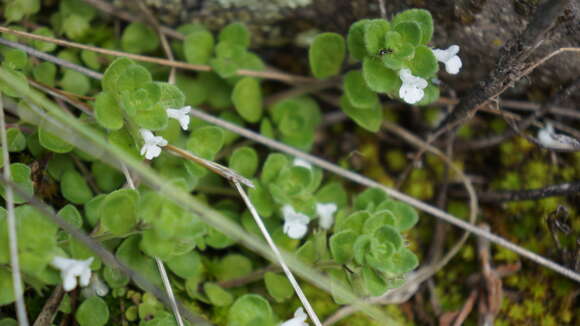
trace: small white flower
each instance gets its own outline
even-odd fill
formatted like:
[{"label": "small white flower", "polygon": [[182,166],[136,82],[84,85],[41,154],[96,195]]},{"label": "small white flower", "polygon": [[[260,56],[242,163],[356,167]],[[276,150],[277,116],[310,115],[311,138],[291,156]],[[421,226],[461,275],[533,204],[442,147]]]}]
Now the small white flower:
[{"label": "small white flower", "polygon": [[103,297],[107,295],[109,291],[109,288],[105,282],[99,278],[98,274],[94,273],[92,273],[90,281],[89,286],[83,288],[81,294],[82,292],[83,296],[87,298],[93,296],[98,296]]},{"label": "small white flower", "polygon": [[406,102],[410,104],[414,104],[418,102],[423,98],[425,92],[422,90],[428,86],[428,82],[424,79],[412,75],[410,70],[405,68],[399,71],[399,76],[402,81],[402,85],[399,91],[399,96]]},{"label": "small white flower", "polygon": [[558,134],[554,131],[553,126],[548,122],[545,127],[539,130],[537,137],[540,143],[544,146],[548,148],[554,149],[569,150],[580,150],[580,142],[573,138],[562,134]]},{"label": "small white flower", "polygon": [[457,54],[460,49],[458,45],[451,45],[447,50],[435,49],[431,50],[437,59],[439,61],[445,64],[446,71],[450,74],[457,74],[462,66],[462,61]]},{"label": "small white flower", "polygon": [[323,229],[329,229],[332,225],[334,220],[333,215],[337,209],[337,205],[334,203],[327,203],[325,204],[321,203],[317,203],[316,205],[316,209],[317,213],[320,217],[319,224]]},{"label": "small white flower", "polygon": [[161,151],[161,147],[166,146],[168,143],[163,137],[159,136],[155,136],[150,130],[144,129],[140,129],[140,133],[145,143],[141,149],[140,154],[145,156],[146,160],[150,160],[160,155]]},{"label": "small white flower", "polygon": [[308,323],[306,323],[307,316],[304,311],[302,307],[299,307],[295,312],[294,317],[282,323],[280,326],[308,326]]},{"label": "small white flower", "polygon": [[284,205],[282,208],[283,217],[285,222],[283,228],[283,232],[291,238],[295,239],[299,239],[303,237],[306,233],[308,229],[309,217],[301,213],[296,212],[292,206],[288,205]]},{"label": "small white flower", "polygon": [[61,271],[61,278],[63,281],[63,289],[68,292],[77,287],[77,276],[79,279],[79,284],[84,287],[90,284],[91,272],[90,266],[94,258],[92,257],[85,260],[78,260],[55,256],[51,261],[50,265]]},{"label": "small white flower", "polygon": [[311,163],[305,160],[299,158],[295,158],[293,162],[294,167],[295,166],[299,166],[304,167],[308,169],[311,169],[312,167]]},{"label": "small white flower", "polygon": [[191,110],[191,106],[187,106],[180,109],[173,109],[169,108],[166,110],[167,112],[168,117],[178,120],[183,130],[188,130],[188,127],[190,122],[190,118],[189,114]]}]

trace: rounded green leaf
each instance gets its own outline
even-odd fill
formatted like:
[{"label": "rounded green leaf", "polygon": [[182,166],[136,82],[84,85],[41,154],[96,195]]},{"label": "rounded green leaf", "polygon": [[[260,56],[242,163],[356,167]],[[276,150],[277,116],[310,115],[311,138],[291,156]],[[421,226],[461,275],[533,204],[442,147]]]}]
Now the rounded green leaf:
[{"label": "rounded green leaf", "polygon": [[0,307],[14,302],[15,298],[13,289],[13,285],[12,276],[11,272],[4,268],[0,268],[0,288],[3,289],[0,293]]},{"label": "rounded green leaf", "polygon": [[[22,163],[10,163],[11,179],[12,181],[29,196],[33,196],[34,192],[34,188],[33,183],[31,179],[31,169],[26,165]],[[14,192],[14,202],[17,204],[21,204],[26,202],[26,200]],[[5,200],[5,189],[4,184],[0,184],[0,194]]]},{"label": "rounded green leaf", "polygon": [[403,41],[411,44],[415,46],[420,44],[422,40],[422,33],[420,25],[416,22],[412,21],[405,21],[395,25],[393,29],[401,35]]},{"label": "rounded green leaf", "polygon": [[260,179],[262,183],[266,184],[272,182],[277,178],[280,173],[289,163],[288,159],[285,155],[278,153],[270,153],[266,159],[262,168],[261,178]]},{"label": "rounded green leaf", "polygon": [[212,55],[213,50],[214,46],[214,39],[212,34],[208,31],[204,29],[199,29],[192,32],[187,35],[184,41],[184,51],[185,57],[187,62],[193,64],[207,64]]},{"label": "rounded green leaf", "polygon": [[156,264],[152,257],[145,256],[139,247],[140,236],[137,235],[126,238],[116,250],[116,256],[131,269],[136,270],[148,280],[159,286],[162,284]]},{"label": "rounded green leaf", "polygon": [[258,167],[259,161],[258,154],[254,149],[250,147],[244,146],[236,149],[232,154],[229,159],[229,167],[239,173],[244,177],[251,178],[255,173]]},{"label": "rounded green leaf", "polygon": [[373,269],[365,266],[362,270],[362,277],[363,285],[367,293],[372,296],[378,296],[384,294],[387,289],[387,285],[385,281],[383,276],[379,274]]},{"label": "rounded green leaf", "polygon": [[53,152],[60,153],[67,153],[73,150],[74,146],[71,144],[60,138],[46,128],[41,125],[38,130],[38,135],[40,144],[45,148]]},{"label": "rounded green leaf", "polygon": [[288,195],[297,195],[306,191],[308,187],[312,180],[313,176],[311,170],[302,166],[293,166],[288,169],[282,171],[276,181],[277,186],[278,186]]},{"label": "rounded green leaf", "polygon": [[264,280],[268,293],[278,302],[283,302],[289,299],[294,295],[294,291],[291,285],[286,276],[271,272],[267,272],[264,276]]},{"label": "rounded green leaf", "polygon": [[215,306],[226,306],[230,305],[233,301],[233,296],[217,284],[208,282],[204,284],[204,290],[210,302]]},{"label": "rounded green leaf", "polygon": [[23,151],[26,147],[26,139],[24,135],[20,130],[19,128],[10,128],[6,130],[7,135],[8,149],[9,152],[18,152]]},{"label": "rounded green leaf", "polygon": [[237,111],[243,119],[251,123],[255,123],[259,121],[262,115],[262,95],[259,83],[255,78],[249,77],[245,77],[236,83],[232,95],[232,101]]},{"label": "rounded green leaf", "polygon": [[255,187],[248,190],[248,194],[251,200],[259,214],[263,217],[269,217],[274,213],[275,205],[268,189],[259,182],[254,180]]},{"label": "rounded green leaf", "polygon": [[99,221],[100,217],[99,211],[100,205],[106,196],[105,194],[100,194],[96,196],[95,196],[84,205],[84,210],[87,221],[91,227],[97,226],[96,225],[98,221]]},{"label": "rounded green leaf", "polygon": [[103,78],[101,82],[103,90],[112,94],[118,94],[117,83],[119,78],[123,75],[125,71],[129,66],[134,65],[133,61],[125,57],[119,57],[109,65],[104,74]]},{"label": "rounded green leaf", "polygon": [[344,264],[351,260],[355,254],[353,249],[357,236],[352,230],[347,230],[336,233],[330,238],[329,243],[330,250],[335,261],[340,264]]},{"label": "rounded green leaf", "polygon": [[398,230],[388,225],[384,225],[376,230],[373,235],[375,239],[377,239],[380,243],[389,242],[394,246],[395,250],[399,250],[403,245],[403,239]]},{"label": "rounded green leaf", "polygon": [[200,78],[192,78],[187,75],[178,73],[176,76],[176,84],[185,95],[185,104],[192,106],[197,106],[201,104],[206,101],[208,94],[207,84],[201,82]]},{"label": "rounded green leaf", "polygon": [[167,261],[167,265],[171,271],[180,277],[186,279],[193,277],[201,277],[205,269],[201,257],[198,253],[194,251],[190,251],[190,252],[182,255],[176,256]]},{"label": "rounded green leaf", "polygon": [[226,41],[239,44],[245,48],[249,47],[251,39],[250,33],[245,24],[241,23],[231,23],[223,28],[220,32],[218,37],[219,41]]},{"label": "rounded green leaf", "polygon": [[270,325],[273,321],[273,313],[270,305],[268,301],[260,295],[252,294],[245,294],[237,299],[228,311],[228,326],[245,326],[266,325]]},{"label": "rounded green leaf", "polygon": [[398,275],[403,274],[410,272],[416,268],[420,264],[417,257],[409,248],[403,247],[396,252],[390,257],[389,262],[386,266],[385,270]]},{"label": "rounded green leaf", "polygon": [[100,161],[94,161],[91,166],[91,171],[94,176],[95,182],[100,189],[105,192],[110,192],[122,186],[125,181],[125,176],[114,168]]},{"label": "rounded green leaf", "polygon": [[131,64],[126,68],[122,74],[118,77],[116,86],[117,92],[130,91],[140,88],[144,87],[152,81],[152,77],[149,71],[144,67],[138,64]]},{"label": "rounded green leaf", "polygon": [[161,104],[157,104],[144,110],[137,111],[134,117],[135,122],[139,127],[150,130],[155,131],[164,129],[167,125],[168,121],[167,110]]},{"label": "rounded green leaf", "polygon": [[78,308],[75,314],[75,319],[79,324],[81,326],[102,326],[106,324],[109,319],[109,310],[106,302],[98,296],[91,296],[84,301]]},{"label": "rounded green leaf", "polygon": [[428,87],[424,89],[424,97],[415,105],[422,106],[428,105],[438,100],[440,96],[440,90],[438,86],[434,85],[431,83],[429,83]]},{"label": "rounded green leaf", "polygon": [[123,127],[124,123],[123,115],[115,97],[111,93],[107,92],[100,92],[96,97],[94,108],[96,121],[103,127],[112,130],[117,130]]},{"label": "rounded green leaf", "polygon": [[59,210],[57,214],[70,224],[78,228],[82,228],[83,220],[81,214],[75,206],[71,204],[68,204],[65,206],[60,210]]},{"label": "rounded green leaf", "polygon": [[414,57],[410,63],[410,68],[413,75],[424,78],[428,78],[434,76],[437,72],[439,68],[436,57],[434,55],[431,49],[425,46],[419,46],[415,48],[415,53]]},{"label": "rounded green leaf", "polygon": [[72,14],[74,15],[69,15],[63,18],[62,25],[62,29],[68,38],[74,40],[79,40],[83,38],[89,30],[90,28],[89,20],[77,14]]},{"label": "rounded green leaf", "polygon": [[239,278],[247,275],[252,272],[252,261],[245,256],[238,254],[229,254],[213,267],[211,271],[218,281],[226,281]]},{"label": "rounded green leaf", "polygon": [[372,55],[377,55],[381,50],[385,48],[385,34],[390,29],[389,22],[383,19],[374,19],[365,24],[365,30],[364,34],[365,46],[368,53]]},{"label": "rounded green leaf", "polygon": [[372,132],[376,132],[379,130],[383,120],[383,111],[381,106],[378,101],[373,108],[369,109],[362,109],[354,107],[350,102],[347,96],[343,95],[340,100],[340,106],[343,111],[360,126]]},{"label": "rounded green leaf", "polygon": [[371,57],[366,57],[363,62],[363,76],[369,88],[374,91],[380,93],[386,93],[390,96],[398,94],[398,91],[402,84],[400,79],[396,72],[384,66],[381,60]]},{"label": "rounded green leaf", "polygon": [[350,71],[345,75],[344,80],[344,91],[350,102],[354,107],[362,109],[369,109],[374,108],[379,100],[377,94],[370,89],[366,83],[363,76],[362,72],[358,70],[354,71]]},{"label": "rounded green leaf", "polygon": [[345,55],[345,43],[344,39],[341,35],[334,33],[323,33],[318,35],[317,35],[309,49],[309,62],[311,70],[314,76],[319,79],[324,79],[337,74],[340,72]]},{"label": "rounded green leaf", "polygon": [[77,171],[73,169],[69,169],[64,172],[60,180],[61,192],[64,198],[71,202],[75,204],[83,204],[89,201],[93,196],[93,194],[86,181]]},{"label": "rounded green leaf", "polygon": [[352,24],[349,30],[347,37],[347,41],[348,49],[351,55],[356,59],[362,61],[368,54],[365,43],[365,25],[371,20],[367,19],[362,19]]},{"label": "rounded green leaf", "polygon": [[140,22],[135,22],[128,25],[124,30],[121,39],[121,45],[124,51],[135,53],[144,53],[151,52],[158,48],[159,44],[159,39],[156,32],[148,26]]},{"label": "rounded green leaf", "polygon": [[393,19],[394,26],[403,22],[415,22],[420,26],[421,30],[421,44],[427,45],[426,44],[431,41],[433,34],[433,20],[430,12],[426,10],[422,9],[409,9],[411,10],[406,10],[396,15]]},{"label": "rounded green leaf", "polygon": [[28,58],[27,53],[22,50],[18,49],[11,48],[7,48],[2,51],[3,59],[2,65],[10,69],[21,70],[25,68],[28,63]]},{"label": "rounded green leaf", "polygon": [[397,222],[396,226],[400,232],[405,231],[410,229],[417,223],[419,219],[417,211],[414,208],[407,204],[402,202],[390,200],[383,206],[392,212],[396,218]]},{"label": "rounded green leaf", "polygon": [[101,224],[114,235],[122,235],[127,233],[133,229],[137,222],[137,204],[139,196],[137,191],[130,189],[122,189],[113,192],[107,195],[99,207],[99,212]]},{"label": "rounded green leaf", "polygon": [[364,222],[363,231],[366,234],[373,234],[376,230],[385,225],[390,225],[388,226],[396,227],[397,222],[394,214],[389,210],[382,210],[374,214]]},{"label": "rounded green leaf", "polygon": [[103,277],[109,286],[114,289],[117,288],[121,288],[125,286],[129,283],[129,277],[118,269],[106,265],[103,270]]},{"label": "rounded green leaf", "polygon": [[211,160],[217,154],[224,144],[224,139],[223,130],[220,128],[212,126],[204,126],[193,131],[188,140],[186,146],[187,149],[193,153],[203,158]]},{"label": "rounded green leaf", "polygon": [[350,230],[357,234],[362,234],[363,226],[365,222],[370,216],[369,211],[357,211],[347,216],[337,220],[335,226],[335,232],[339,232],[345,230]]},{"label": "rounded green leaf", "polygon": [[75,94],[81,95],[85,95],[89,92],[91,88],[90,81],[87,76],[77,71],[69,69],[66,69],[63,77],[60,82],[60,84],[65,91]]},{"label": "rounded green leaf", "polygon": [[358,210],[365,210],[374,211],[378,206],[384,202],[389,198],[386,192],[378,188],[368,188],[356,197],[354,203],[354,208]]},{"label": "rounded green leaf", "polygon": [[55,83],[56,73],[57,72],[56,65],[50,62],[42,62],[34,67],[33,72],[34,79],[39,82],[51,87],[54,87]]}]

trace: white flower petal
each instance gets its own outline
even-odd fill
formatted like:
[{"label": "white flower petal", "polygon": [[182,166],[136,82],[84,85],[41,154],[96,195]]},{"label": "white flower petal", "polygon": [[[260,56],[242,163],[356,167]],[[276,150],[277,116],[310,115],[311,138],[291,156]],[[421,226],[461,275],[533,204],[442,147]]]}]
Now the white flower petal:
[{"label": "white flower petal", "polygon": [[304,167],[308,169],[311,169],[312,167],[311,163],[305,160],[299,158],[295,158],[293,162],[293,165],[296,166],[300,166]]},{"label": "white flower petal", "polygon": [[554,149],[569,150],[580,150],[580,143],[577,139],[561,134],[555,133],[553,126],[548,122],[545,127],[539,130],[537,137],[540,143],[544,146],[548,148]]},{"label": "white flower petal", "polygon": [[184,130],[188,130],[189,125],[190,121],[190,118],[189,114],[191,110],[191,106],[187,106],[179,109],[173,109],[169,108],[166,110],[168,117],[178,120],[182,129]]},{"label": "white flower petal", "polygon": [[283,232],[291,238],[295,239],[299,239],[303,237],[307,233],[308,229],[309,217],[301,213],[295,211],[293,207],[289,205],[285,205],[282,209],[283,217],[285,222],[283,228]]},{"label": "white flower petal", "polygon": [[414,104],[418,102],[423,98],[424,94],[423,89],[428,86],[428,82],[420,77],[413,76],[410,70],[405,68],[399,71],[399,75],[402,82],[402,85],[399,91],[399,96],[406,102],[410,104]]},{"label": "white flower petal", "polygon": [[150,130],[144,129],[140,129],[140,133],[144,141],[144,144],[141,149],[140,154],[145,156],[146,160],[150,160],[160,155],[161,151],[161,147],[165,146],[169,143],[163,137],[159,136],[155,136]]},{"label": "white flower petal", "polygon": [[433,49],[432,51],[437,60],[445,64],[446,70],[449,74],[457,74],[462,66],[461,60],[457,54],[460,49],[458,45],[451,45],[447,50]]},{"label": "white flower petal", "polygon": [[63,289],[66,291],[70,291],[77,287],[77,277],[80,278],[80,286],[87,286],[90,281],[91,271],[90,266],[94,258],[92,257],[85,260],[80,260],[70,259],[62,257],[54,257],[50,263],[51,266],[61,271],[61,277],[63,281]]},{"label": "white flower petal", "polygon": [[333,215],[337,209],[337,205],[334,203],[328,203],[324,204],[320,203],[316,203],[316,211],[320,218],[319,221],[319,225],[324,229],[328,229],[332,226],[334,219]]},{"label": "white flower petal", "polygon": [[308,326],[308,323],[306,323],[307,316],[304,311],[302,307],[299,307],[295,312],[294,317],[282,323],[280,326]]}]

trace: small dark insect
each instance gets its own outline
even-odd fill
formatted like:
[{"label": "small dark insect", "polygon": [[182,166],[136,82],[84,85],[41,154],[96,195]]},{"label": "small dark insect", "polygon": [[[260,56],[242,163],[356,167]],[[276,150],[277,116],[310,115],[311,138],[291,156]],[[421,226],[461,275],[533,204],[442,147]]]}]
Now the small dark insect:
[{"label": "small dark insect", "polygon": [[378,55],[380,56],[387,55],[393,53],[393,50],[389,48],[385,48],[387,49],[383,49],[379,50],[379,51]]}]

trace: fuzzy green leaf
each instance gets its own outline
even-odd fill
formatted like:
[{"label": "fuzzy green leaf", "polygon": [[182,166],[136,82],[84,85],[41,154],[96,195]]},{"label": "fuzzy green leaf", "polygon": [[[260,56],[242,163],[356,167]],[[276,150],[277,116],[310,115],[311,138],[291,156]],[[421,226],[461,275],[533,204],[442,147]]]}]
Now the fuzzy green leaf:
[{"label": "fuzzy green leaf", "polygon": [[117,130],[123,127],[124,123],[123,115],[114,96],[110,93],[106,92],[102,92],[97,95],[94,106],[95,114],[96,121],[103,127],[112,130]]},{"label": "fuzzy green leaf", "polygon": [[361,109],[370,109],[375,108],[379,100],[377,94],[370,89],[366,83],[363,76],[362,72],[358,70],[354,71],[349,71],[344,78],[344,91],[350,102],[354,107]]},{"label": "fuzzy green leaf", "polygon": [[367,109],[362,109],[354,107],[350,102],[347,96],[343,95],[340,100],[340,106],[343,111],[360,126],[372,132],[376,132],[379,130],[383,120],[383,111],[381,106],[379,102],[375,103],[374,107]]},{"label": "fuzzy green leaf", "polygon": [[245,77],[236,83],[232,95],[232,101],[237,111],[243,119],[251,123],[255,123],[259,121],[262,115],[262,99],[261,88],[257,79],[250,77]]},{"label": "fuzzy green leaf", "polygon": [[78,308],[75,314],[75,319],[79,324],[81,326],[104,326],[109,319],[109,311],[107,303],[102,299],[98,296],[92,296],[83,301],[82,303]]},{"label": "fuzzy green leaf", "polygon": [[382,190],[378,188],[368,188],[356,197],[354,203],[354,208],[358,210],[365,210],[374,211],[378,206],[384,202],[389,198],[387,194]]},{"label": "fuzzy green leaf", "polygon": [[323,33],[318,35],[317,35],[309,49],[309,62],[311,70],[314,76],[319,79],[325,79],[335,75],[340,72],[345,55],[345,43],[344,39],[341,35],[334,33]]},{"label": "fuzzy green leaf", "polygon": [[365,25],[371,20],[367,19],[362,19],[352,24],[349,30],[347,37],[347,41],[348,49],[351,55],[356,59],[362,61],[368,54],[365,43]]},{"label": "fuzzy green leaf", "polygon": [[190,252],[182,255],[176,256],[167,262],[169,269],[174,273],[180,277],[185,279],[193,277],[201,277],[205,270],[200,254],[194,251],[190,251]]},{"label": "fuzzy green leaf", "polygon": [[352,230],[346,230],[336,233],[330,238],[329,243],[330,250],[335,261],[340,264],[344,264],[351,260],[354,254],[353,247],[356,240],[357,236]]},{"label": "fuzzy green leaf", "polygon": [[376,230],[373,235],[380,243],[390,242],[396,250],[399,250],[403,245],[403,239],[398,230],[388,225],[384,225]]},{"label": "fuzzy green leaf", "polygon": [[64,198],[75,204],[83,204],[89,201],[93,196],[93,194],[86,181],[75,169],[71,169],[64,172],[61,178],[60,187],[61,185],[61,192]]},{"label": "fuzzy green leaf", "polygon": [[231,23],[223,28],[220,32],[218,38],[220,42],[225,41],[235,43],[240,45],[245,48],[249,47],[251,39],[250,33],[245,24],[241,23]]},{"label": "fuzzy green leaf", "polygon": [[21,132],[19,128],[8,128],[6,132],[7,133],[8,151],[11,152],[18,152],[23,151],[26,147],[26,139],[23,133]]},{"label": "fuzzy green leaf", "polygon": [[121,45],[124,50],[131,53],[138,53],[136,54],[152,52],[159,47],[159,39],[157,33],[153,29],[141,22],[135,22],[130,24],[125,28],[121,37]]},{"label": "fuzzy green leaf", "polygon": [[405,247],[403,247],[393,254],[389,260],[389,264],[386,266],[385,270],[391,273],[400,275],[407,273],[411,271],[417,267],[419,263],[417,256],[409,249]]},{"label": "fuzzy green leaf", "polygon": [[[31,169],[27,165],[20,163],[11,163],[10,166],[11,176],[11,180],[19,187],[29,196],[31,196],[34,194],[34,190],[33,183],[31,179]],[[19,204],[25,203],[27,200],[16,194],[14,194],[14,203]],[[0,195],[5,199],[6,197],[4,184],[0,184]]]},{"label": "fuzzy green leaf", "polygon": [[53,152],[58,153],[67,153],[73,150],[74,146],[56,135],[51,131],[49,131],[41,125],[38,130],[38,135],[40,144],[45,148]]},{"label": "fuzzy green leaf", "polygon": [[117,94],[118,92],[117,84],[119,79],[124,73],[129,66],[134,65],[133,61],[125,57],[120,57],[114,60],[105,71],[103,78],[101,81],[101,83],[103,90],[112,94]]},{"label": "fuzzy green leaf", "polygon": [[122,74],[118,77],[116,87],[118,92],[131,91],[144,87],[152,81],[152,77],[149,71],[144,67],[140,65],[136,64],[132,64],[127,67]]},{"label": "fuzzy green leaf", "polygon": [[420,77],[425,78],[433,77],[437,72],[439,68],[436,57],[434,55],[431,49],[425,46],[419,46],[415,48],[415,54],[413,59],[410,64],[410,67],[413,75]]},{"label": "fuzzy green leaf", "polygon": [[44,84],[48,86],[54,87],[55,83],[56,74],[57,70],[55,64],[48,62],[42,62],[34,67],[33,71],[33,75],[35,80]]},{"label": "fuzzy green leaf", "polygon": [[184,41],[184,51],[185,57],[187,62],[193,64],[207,64],[212,55],[213,50],[214,46],[214,38],[212,34],[208,31],[204,29],[199,29],[192,32],[187,35]]},{"label": "fuzzy green leaf", "polygon": [[264,276],[264,280],[268,293],[274,298],[276,302],[283,302],[289,299],[294,295],[294,291],[290,283],[287,278],[283,275],[278,274],[270,272],[267,272]]},{"label": "fuzzy green leaf", "polygon": [[422,33],[420,25],[416,22],[412,21],[405,21],[395,25],[393,29],[397,32],[402,36],[402,40],[415,46],[420,44],[422,40]]},{"label": "fuzzy green leaf", "polygon": [[433,20],[430,12],[426,10],[422,9],[409,9],[411,10],[406,10],[396,15],[393,19],[393,24],[396,25],[405,22],[413,22],[417,23],[420,27],[422,35],[421,38],[421,44],[425,45],[431,41],[433,34]]},{"label": "fuzzy green leaf", "polygon": [[[44,52],[50,52],[54,51],[57,47],[57,44],[36,40],[33,41],[33,46],[38,50]],[[49,28],[45,27],[39,27],[39,28],[34,29],[33,34],[49,37],[54,38],[54,33]]]},{"label": "fuzzy green leaf", "polygon": [[374,19],[365,24],[365,30],[364,35],[365,45],[367,53],[374,55],[378,55],[379,51],[385,48],[385,35],[390,27],[389,22],[383,19]]},{"label": "fuzzy green leaf", "polygon": [[60,84],[65,91],[75,94],[81,95],[85,95],[89,92],[91,88],[90,81],[87,76],[77,71],[69,69],[66,69],[63,77],[60,81]]},{"label": "fuzzy green leaf", "polygon": [[244,146],[236,149],[232,154],[229,159],[229,167],[239,173],[243,176],[250,178],[254,175],[258,167],[259,161],[258,154],[254,149],[250,147]]},{"label": "fuzzy green leaf", "polygon": [[378,296],[384,294],[387,289],[387,285],[382,275],[378,274],[376,271],[371,268],[365,266],[362,270],[362,276],[363,284],[365,288],[366,292],[372,296]]},{"label": "fuzzy green leaf", "polygon": [[204,284],[204,290],[209,300],[213,305],[218,307],[231,305],[234,299],[232,295],[217,284],[208,282]]},{"label": "fuzzy green leaf", "polygon": [[91,166],[91,171],[94,176],[95,182],[100,189],[105,192],[110,192],[122,186],[125,181],[124,175],[112,167],[100,161],[94,161]]},{"label": "fuzzy green leaf", "polygon": [[114,235],[122,235],[132,230],[137,222],[137,214],[136,212],[139,195],[137,191],[130,189],[121,189],[108,194],[100,205],[99,210],[101,224]]},{"label": "fuzzy green leaf", "polygon": [[363,62],[363,76],[369,88],[374,91],[380,93],[386,93],[391,97],[397,93],[402,84],[400,79],[396,72],[384,66],[381,60],[371,57],[366,57]]},{"label": "fuzzy green leaf", "polygon": [[228,312],[228,321],[227,326],[250,326],[261,325],[270,326],[274,321],[273,313],[269,302],[260,295],[252,294],[245,294],[237,299]]},{"label": "fuzzy green leaf", "polygon": [[381,206],[385,208],[392,212],[396,218],[397,221],[396,226],[398,230],[402,232],[410,229],[418,222],[419,218],[417,212],[414,208],[409,205],[402,202],[390,200]]}]

